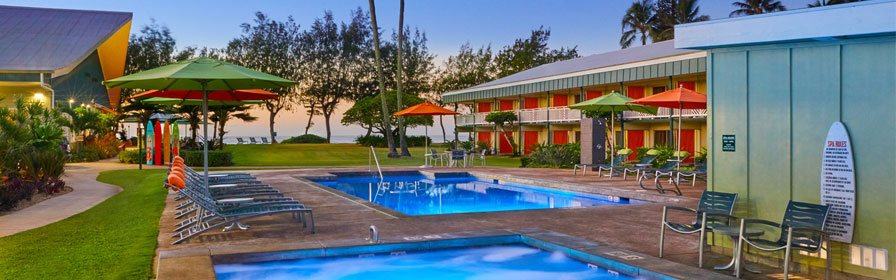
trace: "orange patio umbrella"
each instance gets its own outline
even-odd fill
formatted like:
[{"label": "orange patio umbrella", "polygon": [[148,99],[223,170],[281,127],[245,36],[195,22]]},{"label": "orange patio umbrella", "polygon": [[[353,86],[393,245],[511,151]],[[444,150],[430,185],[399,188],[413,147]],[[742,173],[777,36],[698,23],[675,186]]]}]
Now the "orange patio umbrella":
[{"label": "orange patio umbrella", "polygon": [[677,167],[681,162],[680,154],[681,142],[681,109],[706,109],[706,95],[683,87],[678,88],[674,89],[628,102],[626,103],[637,104],[647,106],[651,106],[669,108],[678,108],[679,110],[678,132],[677,143],[677,154],[678,160]]},{"label": "orange patio umbrella", "polygon": [[[395,116],[424,116],[447,115],[456,115],[460,113],[426,102],[409,107],[393,114]],[[425,126],[425,134],[426,136],[424,140],[425,145],[424,155],[428,149],[428,126]],[[421,168],[427,168],[432,167],[426,162]]]}]

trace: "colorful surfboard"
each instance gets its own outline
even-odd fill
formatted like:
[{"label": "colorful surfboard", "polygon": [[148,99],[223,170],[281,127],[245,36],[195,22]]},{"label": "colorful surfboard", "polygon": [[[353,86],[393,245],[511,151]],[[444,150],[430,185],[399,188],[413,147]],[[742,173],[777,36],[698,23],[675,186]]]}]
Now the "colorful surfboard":
[{"label": "colorful surfboard", "polygon": [[170,121],[165,121],[163,128],[163,163],[169,163],[171,160],[171,143],[172,145],[170,130]]},{"label": "colorful surfboard", "polygon": [[156,121],[154,125],[154,153],[153,155],[154,159],[154,163],[158,165],[162,165],[162,155],[163,151],[162,144],[162,131],[160,122]]},{"label": "colorful surfboard", "polygon": [[175,156],[179,155],[179,148],[180,144],[179,139],[179,127],[176,122],[173,125],[173,130],[171,134],[172,152],[172,158]]},{"label": "colorful surfboard", "polygon": [[154,165],[153,159],[154,139],[153,130],[153,126],[152,121],[149,121],[146,126],[146,139],[145,143],[146,143],[145,149],[146,153],[145,157],[146,161],[146,164],[150,165]]}]

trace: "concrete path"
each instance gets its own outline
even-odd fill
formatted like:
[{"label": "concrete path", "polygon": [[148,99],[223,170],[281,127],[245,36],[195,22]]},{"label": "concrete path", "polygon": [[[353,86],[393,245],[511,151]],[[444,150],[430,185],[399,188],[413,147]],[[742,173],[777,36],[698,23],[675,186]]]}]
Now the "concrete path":
[{"label": "concrete path", "polygon": [[95,180],[99,173],[108,170],[136,168],[136,165],[119,164],[117,158],[91,163],[77,163],[67,164],[64,179],[68,186],[72,187],[73,191],[67,194],[49,199],[21,210],[0,217],[0,237],[10,235],[56,222],[87,210],[121,191],[118,186],[101,183]]}]

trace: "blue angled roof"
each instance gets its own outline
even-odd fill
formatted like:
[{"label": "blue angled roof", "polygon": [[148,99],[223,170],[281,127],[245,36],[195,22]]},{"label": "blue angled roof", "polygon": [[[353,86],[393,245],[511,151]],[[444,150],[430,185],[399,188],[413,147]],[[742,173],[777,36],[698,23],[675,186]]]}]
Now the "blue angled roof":
[{"label": "blue angled roof", "polygon": [[0,6],[0,43],[0,71],[52,71],[66,67],[85,58],[118,30],[132,20],[132,13],[103,11],[58,9],[9,6]]}]

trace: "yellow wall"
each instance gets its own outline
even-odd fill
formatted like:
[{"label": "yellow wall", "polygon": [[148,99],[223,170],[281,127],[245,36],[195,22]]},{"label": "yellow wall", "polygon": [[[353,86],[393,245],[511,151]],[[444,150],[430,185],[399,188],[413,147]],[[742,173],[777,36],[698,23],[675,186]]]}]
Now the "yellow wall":
[{"label": "yellow wall", "polygon": [[[124,72],[131,23],[130,21],[117,31],[107,40],[97,48],[98,56],[102,67],[103,77],[106,80],[117,78],[122,76]],[[119,88],[108,89],[109,100],[112,107],[119,105],[120,93]]]}]

